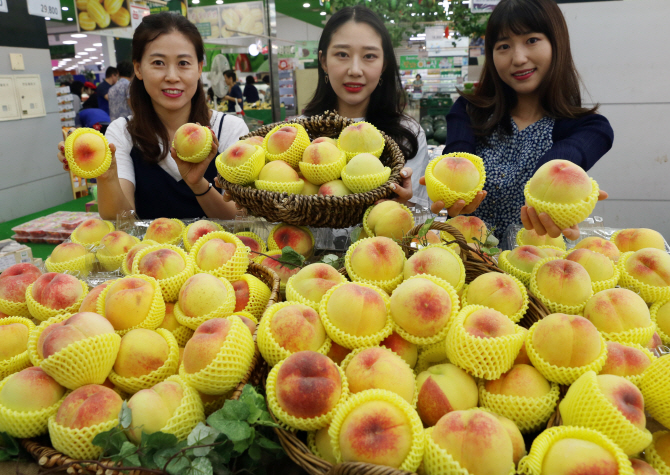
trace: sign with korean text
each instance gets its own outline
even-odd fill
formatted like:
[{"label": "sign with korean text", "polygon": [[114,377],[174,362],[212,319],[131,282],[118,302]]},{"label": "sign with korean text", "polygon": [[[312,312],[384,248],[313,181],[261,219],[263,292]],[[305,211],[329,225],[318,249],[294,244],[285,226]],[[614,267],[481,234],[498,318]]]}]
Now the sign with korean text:
[{"label": "sign with korean text", "polygon": [[32,15],[39,16],[56,20],[62,20],[62,16],[60,0],[27,0],[28,12]]}]

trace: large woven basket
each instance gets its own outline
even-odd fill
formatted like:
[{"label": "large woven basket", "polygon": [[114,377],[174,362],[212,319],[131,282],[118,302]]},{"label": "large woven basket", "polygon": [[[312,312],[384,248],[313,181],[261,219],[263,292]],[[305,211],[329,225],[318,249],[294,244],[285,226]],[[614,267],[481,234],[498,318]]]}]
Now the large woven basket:
[{"label": "large woven basket", "polygon": [[[148,473],[142,470],[123,471],[115,467],[114,463],[103,460],[96,464],[82,464],[47,445],[48,437],[37,439],[21,439],[21,444],[43,469],[54,469],[61,466],[64,472],[67,468],[67,473],[89,475],[100,473],[119,475],[123,474],[138,475]],[[232,394],[229,399],[238,400],[245,385],[258,386],[266,374],[265,364],[261,357],[257,345],[256,350],[249,370]],[[252,262],[249,266],[247,273],[257,277],[272,290],[268,307],[279,301],[279,293],[280,279],[274,271],[258,264]],[[43,442],[46,438],[47,443]]]},{"label": "large woven basket", "polygon": [[[341,228],[353,226],[361,222],[366,209],[379,200],[390,198],[394,194],[391,185],[400,183],[400,172],[405,163],[404,157],[396,143],[388,136],[382,132],[385,140],[385,146],[380,159],[384,165],[392,169],[387,183],[369,192],[340,196],[301,195],[273,192],[235,184],[228,182],[219,175],[219,179],[238,205],[247,209],[250,214],[265,218],[271,222],[282,222],[298,226]],[[341,130],[355,122],[327,110],[324,115],[300,118],[285,123],[298,123],[305,128],[311,140],[321,136],[337,138]],[[278,124],[270,124],[254,131],[240,139],[256,136],[264,136]]]},{"label": "large woven basket", "polygon": [[[408,472],[385,466],[356,462],[350,462],[333,465],[313,454],[299,433],[277,428],[275,430],[284,449],[290,458],[310,475],[406,475]],[[490,257],[469,247],[461,232],[449,224],[438,222],[433,222],[430,228],[437,231],[445,231],[453,236],[460,249],[460,253],[466,272],[466,283],[469,283],[477,277],[488,272],[503,272]],[[517,324],[527,329],[550,313],[543,303],[536,297],[528,291],[529,301],[529,307],[524,318]],[[423,225],[418,225],[409,231],[406,237],[416,236]],[[408,245],[403,246],[408,257],[417,251]],[[263,362],[262,366],[267,377],[267,364]],[[343,267],[339,272],[346,276],[346,271]]]}]

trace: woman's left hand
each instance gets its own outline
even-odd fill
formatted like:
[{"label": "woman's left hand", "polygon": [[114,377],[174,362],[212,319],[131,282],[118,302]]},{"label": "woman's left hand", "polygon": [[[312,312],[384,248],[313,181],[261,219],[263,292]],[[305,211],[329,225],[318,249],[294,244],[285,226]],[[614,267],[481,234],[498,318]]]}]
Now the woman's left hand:
[{"label": "woman's left hand", "polygon": [[[543,235],[547,234],[554,239],[562,234],[568,239],[574,241],[580,237],[580,231],[578,225],[574,225],[568,228],[562,230],[558,227],[547,213],[540,213],[539,215],[535,209],[526,205],[521,208],[521,220],[526,230],[535,230],[538,235]],[[607,199],[608,193],[600,189],[598,201]]]},{"label": "woman's left hand", "polygon": [[412,184],[411,179],[412,173],[412,169],[408,167],[404,167],[400,172],[401,178],[400,184],[392,184],[391,186],[394,192],[398,196],[392,200],[405,204],[412,198],[413,194]]},{"label": "woman's left hand", "polygon": [[212,130],[207,127],[211,134],[213,139],[210,154],[201,163],[193,163],[184,161],[178,158],[175,148],[171,147],[170,152],[177,165],[182,178],[187,185],[192,188],[199,185],[209,165],[217,154],[219,145],[217,137]]}]

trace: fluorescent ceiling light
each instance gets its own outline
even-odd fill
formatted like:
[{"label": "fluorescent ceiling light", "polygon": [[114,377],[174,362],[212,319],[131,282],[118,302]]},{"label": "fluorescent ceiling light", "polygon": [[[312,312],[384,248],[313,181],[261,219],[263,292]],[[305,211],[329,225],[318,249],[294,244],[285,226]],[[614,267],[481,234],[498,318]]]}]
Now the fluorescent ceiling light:
[{"label": "fluorescent ceiling light", "polygon": [[79,55],[88,55],[88,53],[86,52],[78,52]]},{"label": "fluorescent ceiling light", "polygon": [[102,65],[102,62],[98,62],[94,63],[97,65]]},{"label": "fluorescent ceiling light", "polygon": [[73,38],[85,38],[88,36],[85,34],[71,34],[73,35],[69,35]]},{"label": "fluorescent ceiling light", "polygon": [[85,51],[90,51],[88,52],[96,51],[96,48],[85,48]]},{"label": "fluorescent ceiling light", "polygon": [[68,11],[68,7],[62,7],[63,12],[64,11]]},{"label": "fluorescent ceiling light", "polygon": [[98,59],[97,55],[96,57],[90,57],[90,59]]},{"label": "fluorescent ceiling light", "polygon": [[305,8],[309,8],[310,6],[310,4],[308,3],[304,3],[303,6]]},{"label": "fluorescent ceiling light", "polygon": [[102,43],[93,43],[93,46],[97,47],[101,47],[102,45]]},{"label": "fluorescent ceiling light", "polygon": [[52,19],[49,17],[45,17],[45,21],[46,20],[48,21]]},{"label": "fluorescent ceiling light", "polygon": [[77,41],[71,40],[68,40],[61,42],[66,45],[72,45],[77,44]]},{"label": "fluorescent ceiling light", "polygon": [[73,18],[69,17],[66,19],[69,21],[73,21]]},{"label": "fluorescent ceiling light", "polygon": [[324,16],[328,13],[324,12],[320,12],[321,17],[322,16]]},{"label": "fluorescent ceiling light", "polygon": [[216,0],[216,3],[219,4],[223,4],[223,0]]}]

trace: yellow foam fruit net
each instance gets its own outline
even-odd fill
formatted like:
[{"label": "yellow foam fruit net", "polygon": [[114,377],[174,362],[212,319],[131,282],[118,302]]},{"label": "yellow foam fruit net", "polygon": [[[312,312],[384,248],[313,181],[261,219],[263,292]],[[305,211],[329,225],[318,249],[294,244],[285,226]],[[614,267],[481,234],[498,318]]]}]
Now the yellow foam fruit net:
[{"label": "yellow foam fruit net", "polygon": [[74,429],[63,426],[55,421],[55,414],[48,419],[48,429],[50,438],[54,449],[76,460],[88,460],[97,459],[102,455],[103,451],[102,447],[95,446],[92,442],[97,434],[111,430],[119,424],[118,418],[92,426],[79,429]]},{"label": "yellow foam fruit net", "polygon": [[[425,177],[427,192],[431,201],[443,201],[446,209],[450,207],[459,200],[464,200],[467,205],[474,200],[478,192],[482,191],[486,180],[486,173],[483,161],[480,157],[472,154],[461,152],[456,152],[440,156],[430,161],[425,170]],[[446,185],[437,179],[433,172],[435,167],[440,161],[447,157],[459,157],[468,159],[476,168],[480,175],[480,179],[476,187],[472,190],[468,192],[457,192],[452,190]]]},{"label": "yellow foam fruit net", "polygon": [[199,163],[206,159],[211,152],[213,140],[212,133],[209,129],[198,124],[195,124],[205,130],[205,143],[200,151],[195,154],[191,156],[184,156],[178,152],[173,139],[171,146],[177,151],[177,156],[182,160],[188,162],[195,163]]},{"label": "yellow foam fruit net", "polygon": [[214,318],[224,318],[229,316],[234,312],[235,306],[235,291],[231,283],[225,278],[219,277],[226,289],[226,299],[221,306],[207,314],[195,317],[191,317],[185,314],[181,308],[180,302],[176,302],[173,309],[175,317],[180,324],[190,329],[195,330],[203,323]]},{"label": "yellow foam fruit net", "polygon": [[527,334],[525,342],[526,351],[532,364],[547,380],[564,385],[570,385],[586,372],[591,371],[599,373],[607,359],[607,349],[605,341],[601,334],[601,349],[597,358],[589,364],[579,367],[560,367],[549,363],[543,359],[541,357],[533,345],[533,336],[539,322],[532,325]]},{"label": "yellow foam fruit net", "polygon": [[[180,220],[175,218],[170,218],[170,222],[171,221],[177,224],[180,228],[179,233],[171,240],[166,242],[156,243],[161,244],[167,244],[176,246],[180,244],[185,227],[184,223]],[[146,233],[142,241],[155,241],[151,239],[146,239]]]},{"label": "yellow foam fruit net", "polygon": [[[10,375],[31,366],[28,350],[27,349],[23,352],[4,360],[0,360],[0,380],[1,380]],[[27,327],[28,331],[28,334],[32,333],[36,328],[32,321],[26,318],[13,316],[10,316],[0,319],[0,326],[19,323]]]},{"label": "yellow foam fruit net", "polygon": [[[289,278],[286,284],[286,300],[296,302],[310,307],[319,312],[320,308],[320,301],[315,301],[309,300],[303,296],[295,289],[294,282],[295,282],[294,275]],[[342,275],[338,273],[341,278],[341,283],[345,283],[349,281]]]},{"label": "yellow foam fruit net", "polygon": [[558,406],[564,425],[586,427],[596,430],[607,436],[623,450],[626,455],[634,455],[645,449],[652,442],[652,435],[647,429],[642,430],[633,425],[603,394],[598,385],[596,374],[593,370],[583,375],[571,385],[566,395]]},{"label": "yellow foam fruit net", "polygon": [[334,162],[322,164],[314,164],[301,161],[299,163],[300,170],[305,178],[314,185],[320,185],[340,178],[342,171],[346,165],[347,161],[345,153],[340,150],[340,157]]},{"label": "yellow foam fruit net", "polygon": [[[93,248],[100,246],[101,240],[96,241],[92,242],[88,242],[78,239],[77,234],[77,228],[73,232],[70,237],[71,242],[77,243],[82,245],[90,250]],[[109,232],[113,232],[115,229],[114,225],[111,221],[103,220],[103,222],[109,227]]]},{"label": "yellow foam fruit net", "polygon": [[504,373],[511,369],[524,341],[526,332],[524,328],[515,325],[515,334],[492,338],[482,338],[474,336],[465,331],[464,322],[472,313],[487,307],[471,305],[462,309],[451,325],[446,340],[446,353],[451,362],[470,373],[476,377],[491,380],[497,379]]},{"label": "yellow foam fruit net", "polygon": [[[300,302],[290,301],[276,303],[269,307],[263,315],[258,328],[257,339],[258,347],[263,358],[268,364],[271,367],[290,356],[292,352],[281,346],[274,337],[271,330],[271,323],[276,313],[286,307],[296,305],[301,306]],[[322,345],[316,352],[325,355],[330,351],[332,340],[327,336]]]},{"label": "yellow foam fruit net", "polygon": [[136,275],[141,274],[139,267],[142,260],[148,253],[156,251],[160,249],[168,249],[172,250],[181,256],[184,261],[185,265],[184,269],[176,275],[163,279],[156,279],[159,285],[165,302],[174,302],[178,299],[180,290],[182,286],[190,277],[194,275],[195,267],[192,257],[179,247],[172,245],[159,244],[159,245],[147,247],[137,252],[134,259],[131,273]]},{"label": "yellow foam fruit net", "polygon": [[45,359],[41,358],[37,352],[37,343],[41,334],[47,326],[66,320],[71,315],[58,315],[39,325],[29,337],[28,349],[31,360],[35,366],[39,366],[58,383],[67,388],[73,390],[88,384],[103,384],[113,367],[118,353],[121,337],[115,333],[101,334],[71,343],[61,350]]},{"label": "yellow foam fruit net", "polygon": [[[356,274],[351,265],[351,257],[357,246],[366,241],[375,238],[369,237],[371,238],[360,239],[348,247],[345,257],[345,267],[348,275],[352,282],[368,284],[379,288],[390,295],[403,280],[403,270],[400,271],[399,275],[391,279],[383,281],[374,281],[365,279]],[[403,267],[407,259],[403,256]]]},{"label": "yellow foam fruit net", "polygon": [[[120,330],[116,329],[116,333],[122,336],[126,333],[137,328],[155,329],[162,324],[165,314],[165,303],[160,286],[157,280],[152,277],[141,274],[137,274],[119,279],[115,282],[125,279],[132,278],[138,278],[150,283],[154,291],[151,305],[149,313],[141,323],[130,328]],[[107,293],[114,284],[111,284],[103,289],[98,298],[96,310],[99,315],[106,316],[105,304]]]},{"label": "yellow foam fruit net", "polygon": [[261,190],[269,191],[279,193],[296,194],[300,194],[304,186],[304,181],[300,179],[296,181],[288,182],[275,182],[267,180],[260,180],[256,179],[254,183],[255,188]]},{"label": "yellow foam fruit net", "polygon": [[538,199],[531,195],[530,191],[530,179],[526,184],[524,188],[524,194],[527,205],[535,209],[538,215],[543,212],[548,214],[560,229],[566,229],[585,220],[591,213],[594,209],[598,201],[599,191],[599,185],[594,179],[590,178],[592,185],[592,192],[588,197],[575,203],[565,204],[548,202]]},{"label": "yellow foam fruit net", "polygon": [[362,153],[369,153],[379,158],[383,152],[385,145],[385,140],[383,135],[379,131],[376,127],[368,122],[361,121],[354,123],[350,126],[355,126],[360,124],[365,123],[375,129],[382,139],[382,145],[377,150],[371,151],[359,151],[353,152],[345,150],[341,147],[339,136],[337,142],[337,147],[345,153],[346,157],[347,163],[355,156]]},{"label": "yellow foam fruit net", "polygon": [[346,401],[337,407],[328,431],[334,455],[339,464],[343,462],[339,440],[343,422],[352,411],[363,404],[372,401],[382,401],[388,403],[401,410],[406,416],[412,432],[412,441],[408,455],[398,468],[410,472],[415,472],[423,460],[424,452],[424,443],[425,437],[422,423],[416,411],[400,396],[390,391],[378,389],[371,389],[354,394]]},{"label": "yellow foam fruit net", "polygon": [[241,185],[248,185],[254,182],[265,164],[266,156],[265,150],[261,146],[255,145],[256,151],[240,165],[236,167],[228,165],[223,161],[223,154],[219,154],[216,158],[215,163],[216,168],[223,178],[229,182]]},{"label": "yellow foam fruit net", "polygon": [[466,277],[466,273],[464,265],[459,253],[458,250],[449,245],[443,244],[431,244],[420,249],[416,253],[425,251],[427,249],[438,247],[444,249],[450,253],[455,257],[460,269],[459,280],[457,284],[453,286],[457,293],[461,292],[465,284]]},{"label": "yellow foam fruit net", "polygon": [[650,314],[652,321],[656,327],[656,331],[664,344],[670,344],[670,336],[662,330],[658,324],[658,314],[661,308],[662,308],[666,305],[670,304],[670,298],[666,299],[655,302],[650,309]]},{"label": "yellow foam fruit net", "polygon": [[238,280],[242,280],[247,283],[249,290],[249,301],[243,310],[254,316],[255,321],[259,321],[261,318],[266,308],[271,296],[271,289],[262,281],[256,277],[250,274],[245,274]]},{"label": "yellow foam fruit net", "polygon": [[[507,315],[514,323],[518,322],[524,317],[529,305],[529,299],[528,294],[526,288],[521,280],[511,274],[507,276],[511,278],[517,285],[522,296],[523,300],[522,307],[513,315]],[[470,305],[467,301],[467,291],[469,286],[466,285],[461,295],[461,306],[464,307]]]},{"label": "yellow foam fruit net", "polygon": [[603,290],[612,289],[616,287],[618,283],[620,276],[620,271],[617,265],[613,263],[614,265],[614,273],[612,277],[608,279],[597,281],[592,280],[592,286],[594,294],[599,292]]},{"label": "yellow foam fruit net", "polygon": [[658,453],[655,447],[655,443],[657,439],[663,435],[668,433],[668,431],[658,431],[653,434],[653,442],[650,446],[646,448],[645,453],[645,458],[648,463],[661,475],[670,475],[670,467],[661,457]]},{"label": "yellow foam fruit net", "polygon": [[341,172],[341,178],[347,188],[354,193],[364,193],[375,189],[381,186],[388,181],[392,170],[388,167],[384,167],[383,170],[375,174],[355,176],[348,174],[345,167]]},{"label": "yellow foam fruit net", "polygon": [[[305,149],[310,145],[310,140],[306,131],[302,125],[291,123],[284,123],[276,126],[268,133],[266,135],[263,140],[263,148],[265,151],[265,158],[267,162],[278,160],[283,160],[295,169],[298,169],[301,160]],[[297,134],[288,150],[279,154],[271,154],[268,150],[268,142],[270,137],[276,132],[283,127],[292,127],[297,130]]]},{"label": "yellow foam fruit net", "polygon": [[559,399],[560,390],[558,384],[551,382],[551,388],[549,392],[543,396],[539,397],[525,397],[491,393],[486,390],[485,385],[486,381],[480,379],[478,383],[479,389],[480,406],[509,419],[515,423],[521,432],[526,433],[531,433],[539,430],[544,427],[546,423],[554,412]]},{"label": "yellow foam fruit net", "polygon": [[314,455],[323,460],[325,460],[324,456],[321,453],[318,448],[316,444],[316,435],[317,431],[311,431],[307,433],[307,445],[310,450]]},{"label": "yellow foam fruit net", "polygon": [[31,317],[26,301],[16,302],[0,298],[0,312],[5,313],[6,315],[26,317]]},{"label": "yellow foam fruit net", "polygon": [[[369,215],[374,207],[374,205],[368,208],[364,214],[362,223],[365,234],[369,237],[374,237],[375,233],[369,228],[368,223],[368,219]],[[406,206],[402,204],[398,203],[399,206],[407,212],[410,217],[411,221],[411,227],[413,228],[415,225],[415,221],[413,212]],[[400,239],[403,236],[394,236],[394,238]]]},{"label": "yellow foam fruit net", "polygon": [[[284,226],[284,223],[279,223],[272,228],[269,234],[267,243],[268,245],[268,250],[272,251],[275,250],[282,250],[277,243],[274,238],[274,234],[280,227]],[[298,226],[299,228],[308,233],[311,239],[312,244],[312,248],[314,248],[315,240],[314,236],[312,232],[308,227],[302,226]]]},{"label": "yellow foam fruit net", "polygon": [[[656,356],[648,349],[639,344],[622,342],[617,342],[625,346],[635,348],[643,352],[649,359],[652,363],[656,360]],[[634,384],[639,388],[641,388],[641,384],[644,373],[640,373],[642,374],[622,376],[626,379]],[[604,374],[603,372],[599,374]]]},{"label": "yellow foam fruit net", "polygon": [[[187,237],[188,233],[190,229],[195,223],[191,223],[185,227],[182,233],[182,243],[186,252],[190,252],[192,245],[188,242]],[[212,221],[207,222],[217,228],[218,231],[222,231],[224,230],[222,226],[221,225],[217,223]]]},{"label": "yellow foam fruit net", "polygon": [[620,332],[601,332],[606,341],[611,341],[624,344],[627,343],[643,345],[648,344],[656,330],[656,326],[652,320],[649,326],[641,328],[635,328]]},{"label": "yellow foam fruit net", "polygon": [[[552,245],[543,245],[541,246],[536,246],[540,249],[546,249],[550,250],[559,251],[561,252],[560,257],[562,258],[567,254],[567,250],[564,248]],[[558,257],[560,256],[556,256],[554,257]]]},{"label": "yellow foam fruit net", "polygon": [[[424,430],[425,436],[425,447],[423,461],[423,468],[426,475],[472,475],[469,471],[461,466],[448,452],[437,444],[431,435],[435,427],[431,427]],[[516,473],[513,463],[508,475],[513,475]]]},{"label": "yellow foam fruit net", "polygon": [[432,282],[447,292],[451,301],[451,311],[448,319],[445,325],[439,332],[432,336],[428,337],[423,337],[411,334],[405,330],[394,321],[394,331],[400,335],[404,339],[421,347],[431,345],[445,340],[452,323],[460,311],[460,306],[457,292],[451,284],[444,280],[429,274],[418,274],[404,280],[407,281],[414,279],[425,279]]},{"label": "yellow foam fruit net", "polygon": [[281,361],[270,370],[266,383],[266,396],[268,407],[283,426],[289,429],[295,429],[307,431],[314,431],[322,428],[328,426],[339,407],[349,398],[349,389],[346,377],[341,367],[333,363],[337,369],[340,375],[341,387],[341,393],[340,398],[334,408],[326,414],[313,418],[305,418],[292,416],[281,407],[277,398],[277,380],[278,372],[285,361]]},{"label": "yellow foam fruit net", "polygon": [[[58,401],[51,406],[37,411],[33,411],[21,412],[10,409],[0,404],[0,431],[17,438],[29,438],[38,436],[46,433],[48,429],[48,421],[51,416],[55,415],[62,402],[69,393],[68,390]],[[0,381],[0,392],[8,380],[9,376]]]},{"label": "yellow foam fruit net", "polygon": [[259,320],[252,314],[246,311],[237,311],[225,318],[229,319],[236,316],[241,317],[245,317],[251,320],[254,324],[258,325]]},{"label": "yellow foam fruit net", "polygon": [[635,253],[631,251],[621,254],[617,264],[620,272],[619,283],[620,286],[631,290],[637,293],[648,303],[654,303],[663,300],[670,299],[670,285],[662,286],[664,287],[658,286],[650,285],[640,281],[630,274],[626,268],[626,261]]},{"label": "yellow foam fruit net", "polygon": [[529,290],[546,306],[551,313],[561,313],[569,315],[581,315],[587,302],[593,295],[593,288],[591,288],[588,298],[584,302],[579,305],[567,305],[552,301],[543,295],[539,290],[536,278],[539,270],[542,266],[552,261],[561,259],[557,257],[547,257],[537,262],[533,268],[531,274]]},{"label": "yellow foam fruit net", "polygon": [[640,388],[644,397],[645,409],[653,418],[666,427],[670,426],[670,398],[668,398],[668,382],[670,379],[670,357],[665,355],[655,360],[644,372]]},{"label": "yellow foam fruit net", "polygon": [[239,318],[231,318],[231,326],[226,338],[214,359],[206,367],[195,373],[187,373],[182,362],[179,369],[179,375],[189,384],[202,393],[210,395],[223,395],[236,387],[249,370],[257,347],[248,328]]},{"label": "yellow foam fruit net", "polygon": [[529,454],[520,460],[517,470],[518,475],[541,475],[543,461],[545,456],[553,444],[561,440],[571,438],[588,441],[596,444],[606,450],[613,456],[617,463],[619,468],[618,475],[635,475],[629,459],[626,455],[610,438],[595,430],[587,428],[570,426],[560,426],[550,428],[541,433],[533,442]]},{"label": "yellow foam fruit net", "polygon": [[387,312],[387,318],[385,326],[379,331],[373,334],[364,336],[352,335],[336,327],[331,321],[328,316],[327,305],[332,295],[339,287],[350,284],[345,282],[334,286],[325,293],[320,303],[319,310],[319,314],[323,325],[328,336],[336,343],[348,349],[352,349],[375,346],[379,345],[381,341],[390,336],[393,331],[393,322],[390,313],[390,300],[387,294],[374,285],[358,282],[355,284],[363,286],[376,291],[381,296],[385,303]]},{"label": "yellow foam fruit net", "polygon": [[[241,279],[248,269],[249,263],[249,248],[245,246],[239,238],[233,234],[223,231],[219,231],[206,234],[199,238],[192,247],[189,253],[195,265],[195,273],[208,273],[218,277],[222,277],[227,279],[232,282]],[[236,249],[234,253],[227,262],[217,269],[205,271],[198,266],[196,258],[203,245],[213,239],[220,239],[227,243],[231,243],[235,245]]]},{"label": "yellow foam fruit net", "polygon": [[[128,252],[112,256],[105,255],[98,250],[96,257],[101,264],[104,270],[111,272],[122,268],[123,263]],[[137,237],[131,236],[135,242],[135,245],[141,241]]]},{"label": "yellow foam fruit net", "polygon": [[[247,231],[235,233],[236,236],[241,237],[248,237],[254,240],[259,244],[260,248],[260,252],[265,253],[267,252],[267,246],[264,240],[260,236],[253,232]],[[262,260],[263,256],[255,253],[250,250],[249,256],[249,260],[258,263]]]},{"label": "yellow foam fruit net", "polygon": [[[127,263],[126,258],[128,254],[126,254],[122,262],[121,269],[122,273],[127,276],[132,274],[132,266],[128,267]],[[141,241],[143,244],[158,245],[159,243],[150,239],[145,239]],[[134,259],[133,257],[133,261],[134,263]]]},{"label": "yellow foam fruit net", "polygon": [[450,363],[446,353],[446,341],[442,341],[431,345],[419,348],[417,360],[414,370],[417,375],[431,367],[440,364]]},{"label": "yellow foam fruit net", "polygon": [[185,440],[198,423],[205,421],[204,408],[200,397],[195,389],[189,385],[185,379],[176,375],[172,375],[165,380],[175,382],[181,385],[183,392],[182,400],[175,410],[171,418],[167,420],[166,424],[161,430],[161,432],[172,434],[176,436],[178,440]]},{"label": "yellow foam fruit net", "polygon": [[526,287],[530,287],[530,282],[531,274],[523,271],[517,268],[510,263],[508,259],[508,256],[511,251],[507,250],[501,253],[498,258],[498,264],[503,271],[512,276],[516,278],[523,283]]},{"label": "yellow foam fruit net", "polygon": [[[106,172],[110,167],[112,160],[112,154],[105,136],[97,130],[90,128],[78,128],[66,138],[64,145],[64,153],[69,167],[73,174],[80,177],[89,179],[98,177]],[[73,149],[76,139],[85,134],[91,134],[96,135],[103,140],[105,147],[105,156],[101,164],[93,170],[83,170],[78,164],[73,154]]]},{"label": "yellow foam fruit net", "polygon": [[31,316],[40,321],[45,321],[54,316],[60,314],[73,314],[77,312],[83,300],[88,293],[88,285],[83,281],[79,280],[80,284],[82,287],[82,294],[78,300],[68,307],[61,309],[52,309],[41,304],[34,299],[32,295],[32,289],[34,284],[29,285],[26,290],[26,302]]},{"label": "yellow foam fruit net", "polygon": [[131,395],[143,389],[147,389],[163,381],[169,377],[176,374],[178,370],[179,358],[179,347],[176,339],[169,330],[159,328],[155,330],[158,333],[166,340],[169,350],[168,357],[162,366],[147,374],[139,377],[126,377],[118,375],[113,368],[109,374],[109,378],[112,383],[123,391]]},{"label": "yellow foam fruit net", "polygon": [[50,256],[44,261],[47,272],[65,273],[66,271],[75,272],[79,272],[82,277],[87,276],[92,270],[95,260],[95,255],[89,252],[89,253],[67,261],[56,263],[52,261]]},{"label": "yellow foam fruit net", "polygon": [[193,335],[194,334],[194,330],[183,325],[179,325],[177,328],[171,331],[177,342],[179,347],[183,348]]}]

